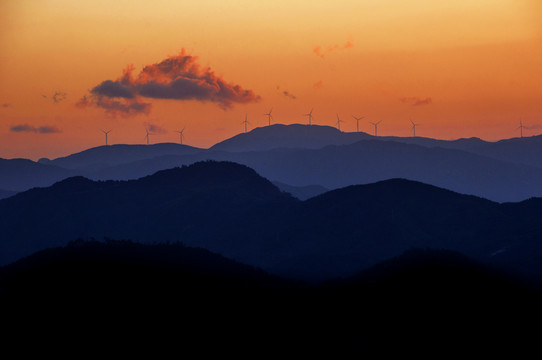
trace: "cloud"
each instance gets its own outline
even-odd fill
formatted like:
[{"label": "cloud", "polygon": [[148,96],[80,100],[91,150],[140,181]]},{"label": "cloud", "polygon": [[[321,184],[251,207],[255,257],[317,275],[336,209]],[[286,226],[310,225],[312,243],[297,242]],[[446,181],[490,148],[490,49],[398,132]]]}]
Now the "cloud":
[{"label": "cloud", "polygon": [[45,126],[35,127],[27,124],[23,124],[21,125],[15,125],[10,127],[10,131],[15,132],[27,132],[45,134],[59,133],[62,131],[55,126]]},{"label": "cloud", "polygon": [[8,108],[13,106],[9,103],[4,103],[2,104],[1,105],[2,108]]},{"label": "cloud", "polygon": [[167,133],[167,130],[164,128],[162,126],[146,122],[144,125],[149,131],[149,132],[157,134],[163,134]]},{"label": "cloud", "polygon": [[428,105],[432,104],[432,98],[428,97],[423,99],[416,97],[402,97],[398,100],[405,104],[409,104],[413,106],[419,106]]},{"label": "cloud", "polygon": [[313,49],[313,53],[322,58],[322,59],[326,57],[326,55],[336,50],[341,49],[349,49],[354,47],[354,45],[352,41],[348,41],[342,46],[341,46],[337,44],[328,46],[324,48],[323,46],[319,45],[314,46]]},{"label": "cloud", "polygon": [[[65,92],[60,91],[56,91],[50,98],[52,99],[54,103],[58,103],[66,99],[67,95]],[[43,95],[43,93],[41,96],[46,99],[49,98],[47,95]]]},{"label": "cloud", "polygon": [[317,82],[313,84],[313,87],[317,89],[323,88],[324,84],[323,86],[323,82],[324,81],[321,80],[317,81]]},{"label": "cloud", "polygon": [[151,108],[151,104],[142,102],[137,99],[117,99],[100,96],[92,95],[84,96],[74,104],[77,108],[84,109],[90,106],[102,108],[108,116],[115,117],[119,116],[126,117],[141,114],[149,115]]},{"label": "cloud", "polygon": [[285,96],[291,99],[294,99],[294,101],[297,97],[286,90],[285,90],[281,93]]},{"label": "cloud", "polygon": [[66,99],[67,95],[65,92],[60,92],[58,91],[53,94],[52,98],[55,103],[58,103]]},{"label": "cloud", "polygon": [[151,104],[142,102],[136,99],[121,100],[117,100],[105,97],[96,97],[92,102],[95,106],[104,109],[106,114],[112,117],[115,117],[119,115],[122,117],[126,117],[139,114],[143,114],[148,115],[151,109]]},{"label": "cloud", "polygon": [[90,105],[103,108],[112,115],[123,114],[127,116],[142,113],[149,114],[151,104],[142,102],[140,98],[184,100],[194,100],[204,102],[212,102],[224,109],[231,108],[234,103],[247,103],[260,101],[260,97],[251,90],[243,89],[240,85],[229,83],[213,72],[209,67],[201,68],[197,61],[198,57],[186,54],[184,48],[179,55],[169,57],[161,62],[145,66],[137,76],[133,75],[135,69],[133,65],[127,66],[123,71],[122,76],[115,80],[105,80],[90,90],[90,95],[82,98],[75,105],[80,108],[84,108]]},{"label": "cloud", "polygon": [[542,129],[542,124],[532,124],[534,125],[524,126],[524,128],[531,130],[535,130]]},{"label": "cloud", "polygon": [[131,99],[135,97],[134,93],[131,89],[116,81],[106,80],[91,90],[92,93],[105,96],[111,98],[117,97]]}]

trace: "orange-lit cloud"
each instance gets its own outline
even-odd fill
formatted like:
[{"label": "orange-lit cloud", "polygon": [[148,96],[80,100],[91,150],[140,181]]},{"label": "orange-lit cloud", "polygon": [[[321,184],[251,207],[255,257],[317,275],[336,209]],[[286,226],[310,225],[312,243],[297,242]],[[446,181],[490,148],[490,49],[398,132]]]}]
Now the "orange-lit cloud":
[{"label": "orange-lit cloud", "polygon": [[353,47],[354,46],[353,42],[349,41],[348,41],[342,46],[337,45],[339,44],[332,45],[325,48],[319,45],[314,46],[313,49],[313,53],[322,58],[322,59],[326,57],[326,55],[338,49],[349,49]]},{"label": "orange-lit cloud", "polygon": [[323,82],[324,81],[320,80],[315,83],[313,85],[314,88],[319,89],[323,88],[324,84],[323,86]]},{"label": "orange-lit cloud", "polygon": [[27,124],[24,124],[20,125],[15,125],[10,127],[10,131],[15,132],[29,132],[33,133],[46,134],[58,133],[62,132],[55,126],[45,126],[35,127]]},{"label": "orange-lit cloud", "polygon": [[118,116],[125,117],[141,114],[149,115],[151,108],[151,104],[142,102],[137,99],[117,99],[91,94],[90,96],[85,96],[75,103],[75,106],[81,109],[91,106],[102,108],[108,116],[114,117]]},{"label": "orange-lit cloud", "polygon": [[83,98],[76,105],[83,108],[89,103],[102,108],[113,115],[118,113],[128,115],[150,112],[150,105],[137,100],[141,97],[159,99],[188,100],[195,100],[203,102],[214,102],[224,109],[232,108],[233,103],[248,103],[257,101],[261,98],[251,90],[245,90],[239,85],[226,82],[209,68],[201,69],[195,56],[187,55],[183,49],[179,55],[170,57],[158,63],[145,66],[137,77],[133,76],[134,66],[130,65],[124,70],[122,76],[115,81],[109,80],[104,81],[92,89],[90,98]]},{"label": "orange-lit cloud", "polygon": [[432,98],[428,97],[423,99],[422,98],[414,97],[403,97],[399,99],[402,103],[409,104],[413,106],[419,106],[428,105],[432,104]]}]

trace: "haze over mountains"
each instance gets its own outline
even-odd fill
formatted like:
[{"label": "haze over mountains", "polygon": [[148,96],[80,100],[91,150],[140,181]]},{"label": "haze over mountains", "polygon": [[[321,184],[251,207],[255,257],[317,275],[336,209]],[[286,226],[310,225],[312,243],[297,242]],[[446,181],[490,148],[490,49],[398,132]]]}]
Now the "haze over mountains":
[{"label": "haze over mountains", "polygon": [[79,237],[125,239],[146,243],[181,242],[189,246],[200,247],[247,264],[259,267],[271,273],[301,279],[316,280],[349,275],[401,253],[412,247],[456,250],[481,261],[496,263],[534,275],[541,275],[542,244],[538,240],[542,235],[542,229],[533,218],[542,212],[542,199],[537,199],[515,204],[500,204],[476,197],[463,195],[417,182],[395,179],[368,185],[352,186],[332,191],[305,201],[300,201],[282,192],[270,182],[245,166],[227,162],[201,162],[188,167],[165,170],[139,180],[95,182],[81,177],[70,178],[47,188],[33,189],[0,201],[0,233],[4,234],[0,247],[0,263],[5,264],[41,249],[64,245]]},{"label": "haze over mountains", "polygon": [[[303,197],[303,190],[295,190],[312,185],[316,189],[334,189],[350,185],[371,183],[392,178],[402,178],[419,181],[459,192],[483,197],[500,202],[524,200],[528,198],[542,196],[542,137],[516,138],[493,143],[474,138],[449,141],[415,137],[376,137],[363,133],[344,133],[328,126],[275,125],[255,129],[245,134],[240,134],[217,144],[209,149],[201,149],[179,144],[131,145],[102,146],[54,160],[40,159],[39,163],[17,159],[0,161],[0,189],[7,191],[21,191],[38,186],[48,186],[59,180],[78,174],[94,180],[129,180],[152,174],[157,171],[208,159],[231,161],[247,165],[263,176],[277,183],[282,188]],[[309,194],[319,194],[320,190]]]}]

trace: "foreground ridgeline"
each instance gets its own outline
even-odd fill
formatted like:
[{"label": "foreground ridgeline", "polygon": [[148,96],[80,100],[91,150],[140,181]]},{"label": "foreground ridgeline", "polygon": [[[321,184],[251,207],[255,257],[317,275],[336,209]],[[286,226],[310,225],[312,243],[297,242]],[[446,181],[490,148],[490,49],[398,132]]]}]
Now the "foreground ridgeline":
[{"label": "foreground ridgeline", "polygon": [[[524,282],[454,252],[414,249],[348,278],[336,279],[315,286],[277,277],[201,249],[189,248],[179,244],[142,245],[126,241],[87,241],[78,240],[65,247],[44,250],[0,269],[0,298],[13,309],[41,318],[45,315],[57,324],[76,319],[68,328],[77,331],[77,341],[96,329],[88,326],[115,323],[114,329],[100,328],[100,336],[125,341],[140,339],[142,329],[155,329],[143,336],[144,343],[165,342],[157,351],[180,347],[184,355],[217,355],[232,352],[249,356],[253,353],[332,356],[415,353],[428,355],[445,349],[446,354],[475,353],[480,351],[484,354],[531,351],[539,339],[524,326],[525,319],[535,320],[541,293],[536,284]],[[33,306],[23,310],[20,305],[32,298]],[[498,348],[492,347],[496,342],[503,342]]]}]

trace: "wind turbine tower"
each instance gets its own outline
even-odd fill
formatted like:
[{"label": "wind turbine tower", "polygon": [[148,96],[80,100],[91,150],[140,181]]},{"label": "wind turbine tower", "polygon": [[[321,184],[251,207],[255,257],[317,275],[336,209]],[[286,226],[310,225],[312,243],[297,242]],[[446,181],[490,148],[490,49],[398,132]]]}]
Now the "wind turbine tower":
[{"label": "wind turbine tower", "polygon": [[515,130],[520,129],[520,135],[522,139],[523,137],[523,130],[524,126],[522,125],[522,121],[520,118],[520,126]]},{"label": "wind turbine tower", "polygon": [[108,143],[108,135],[112,130],[107,131],[101,130],[105,135],[105,144],[107,147]]},{"label": "wind turbine tower", "polygon": [[416,126],[420,124],[417,124],[415,123],[410,119],[411,124],[412,122],[413,136],[416,137]]},{"label": "wind turbine tower", "polygon": [[345,122],[339,118],[338,113],[337,115],[337,126],[339,131],[341,131],[340,127],[340,123],[343,122]]},{"label": "wind turbine tower", "polygon": [[375,130],[375,137],[378,136],[377,133],[377,127],[380,122],[382,122],[382,120],[379,121],[375,123],[371,122],[368,122],[373,125]]},{"label": "wind turbine tower", "polygon": [[271,116],[272,108],[268,113],[264,114],[264,115],[268,117],[268,126],[270,126],[271,118],[272,120],[272,114]]},{"label": "wind turbine tower", "polygon": [[356,120],[357,130],[358,134],[359,132],[359,121],[365,118],[366,117],[359,117],[359,118],[355,116],[352,115],[352,117]]},{"label": "wind turbine tower", "polygon": [[313,109],[311,109],[311,111],[307,114],[303,115],[306,116],[308,116],[309,125],[313,124],[312,123],[312,113]]},{"label": "wind turbine tower", "polygon": [[185,128],[184,127],[181,131],[177,131],[175,132],[179,133],[180,137],[180,143],[182,146],[183,142],[184,133],[183,135],[183,133]]},{"label": "wind turbine tower", "polygon": [[146,132],[146,142],[148,146],[149,144],[149,135],[151,135],[148,130],[149,129],[145,128]]},{"label": "wind turbine tower", "polygon": [[245,114],[245,120],[241,123],[244,123],[245,133],[247,133],[247,126],[249,123],[247,119],[247,114]]}]

